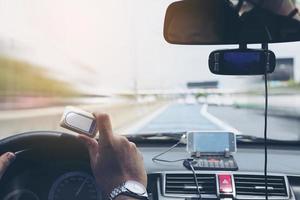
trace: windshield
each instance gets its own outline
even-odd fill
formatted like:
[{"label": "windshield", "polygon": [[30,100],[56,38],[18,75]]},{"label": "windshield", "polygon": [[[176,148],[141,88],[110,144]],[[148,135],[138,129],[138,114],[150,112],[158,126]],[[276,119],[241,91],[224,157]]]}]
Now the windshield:
[{"label": "windshield", "polygon": [[[121,1],[49,0],[42,1],[36,0],[17,1],[13,0],[3,0],[0,5],[0,138],[23,132],[38,130],[67,131],[59,127],[59,121],[65,106],[74,105],[89,111],[108,112],[111,116],[115,131],[122,134],[134,134],[180,132],[200,130],[226,130],[241,134],[263,137],[264,119],[264,93],[263,76],[248,77],[222,76],[211,75],[208,68],[208,54],[215,49],[236,48],[236,46],[184,46],[167,44],[163,37],[163,26],[165,10],[172,1],[126,0]],[[269,129],[269,138],[283,140],[300,140],[300,42],[283,44],[271,44],[270,48],[277,56],[277,70],[270,76]],[[253,45],[249,47],[255,48],[260,46]]]}]

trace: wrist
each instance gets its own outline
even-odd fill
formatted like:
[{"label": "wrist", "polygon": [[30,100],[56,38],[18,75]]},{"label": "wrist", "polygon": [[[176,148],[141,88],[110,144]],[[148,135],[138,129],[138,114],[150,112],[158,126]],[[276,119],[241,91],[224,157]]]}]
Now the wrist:
[{"label": "wrist", "polygon": [[114,188],[108,195],[109,199],[118,200],[125,200],[144,199],[144,200],[148,199],[148,196],[147,191],[144,185],[138,182],[133,180],[129,180]]}]

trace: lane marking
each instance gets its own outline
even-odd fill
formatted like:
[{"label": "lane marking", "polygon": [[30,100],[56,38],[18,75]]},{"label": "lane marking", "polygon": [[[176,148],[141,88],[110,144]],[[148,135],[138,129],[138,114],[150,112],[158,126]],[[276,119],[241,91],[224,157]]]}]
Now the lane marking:
[{"label": "lane marking", "polygon": [[228,131],[236,134],[237,135],[242,135],[243,133],[238,130],[225,122],[220,119],[209,113],[207,109],[208,107],[208,105],[206,104],[204,104],[201,109],[200,111],[201,115],[202,115],[210,121],[218,126],[222,129],[226,131]]},{"label": "lane marking", "polygon": [[168,104],[162,107],[157,110],[156,110],[147,116],[142,118],[142,119],[138,121],[132,125],[127,126],[129,127],[124,128],[120,128],[117,132],[121,132],[123,136],[124,135],[133,134],[139,133],[137,132],[143,128],[143,127],[149,123],[155,118],[166,110],[171,104]]}]

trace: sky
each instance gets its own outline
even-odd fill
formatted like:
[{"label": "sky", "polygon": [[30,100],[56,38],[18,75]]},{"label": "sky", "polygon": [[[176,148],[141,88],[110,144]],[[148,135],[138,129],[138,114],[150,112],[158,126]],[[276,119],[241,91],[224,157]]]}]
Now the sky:
[{"label": "sky", "polygon": [[[81,89],[95,93],[100,93],[106,91],[116,91],[133,90],[136,82],[139,89],[172,89],[185,87],[187,81],[223,80],[230,87],[237,85],[232,81],[228,81],[228,78],[219,78],[209,73],[207,62],[209,53],[213,50],[225,47],[215,46],[182,46],[168,44],[163,37],[163,24],[165,11],[168,5],[172,0],[161,1],[157,0],[111,0],[107,1],[101,0],[0,0],[0,53],[19,58],[44,67],[50,76],[66,81]],[[280,57],[296,57],[300,47],[298,43],[287,45],[271,45],[272,50]]]}]

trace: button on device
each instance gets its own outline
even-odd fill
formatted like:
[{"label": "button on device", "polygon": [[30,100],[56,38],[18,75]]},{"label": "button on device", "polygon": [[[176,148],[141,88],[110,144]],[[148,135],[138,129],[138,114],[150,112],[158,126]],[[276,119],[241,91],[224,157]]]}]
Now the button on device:
[{"label": "button on device", "polygon": [[[192,164],[195,170],[210,170],[229,171],[233,171],[238,170],[238,167],[233,157],[231,156],[228,158],[217,156],[205,156],[205,155],[200,158],[195,159],[191,164]],[[189,164],[190,163],[186,163],[184,166],[190,169]]]},{"label": "button on device", "polygon": [[220,174],[219,176],[218,174],[219,187],[219,191],[222,195],[223,194],[233,193],[232,176],[233,175],[227,174]]},{"label": "button on device", "polygon": [[212,158],[211,159],[210,157],[209,162],[213,162],[214,163],[219,162],[219,160]]}]

